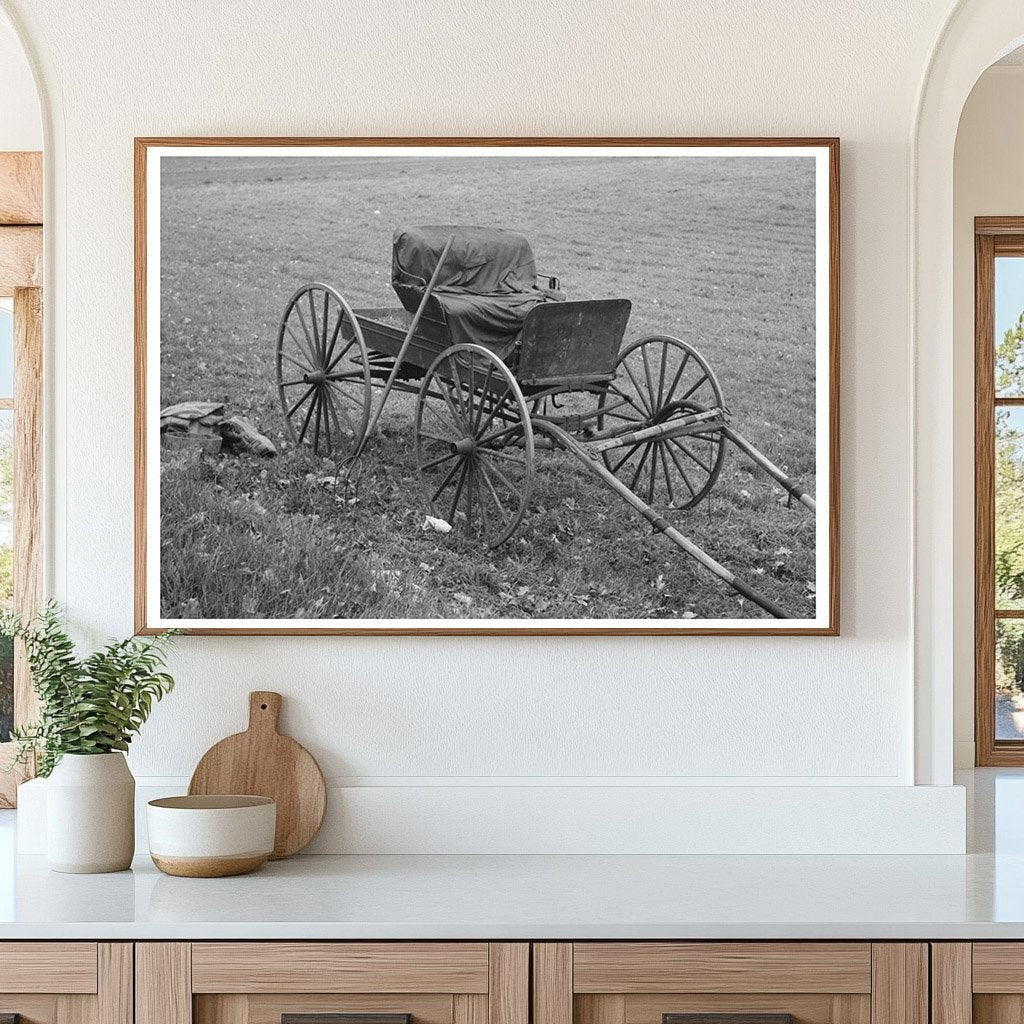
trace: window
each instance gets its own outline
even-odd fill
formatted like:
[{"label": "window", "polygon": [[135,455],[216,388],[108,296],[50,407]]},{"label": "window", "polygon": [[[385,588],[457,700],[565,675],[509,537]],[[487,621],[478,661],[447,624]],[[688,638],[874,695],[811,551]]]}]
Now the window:
[{"label": "window", "polygon": [[1024,765],[1024,218],[976,218],[976,418],[975,431],[976,491],[976,760],[979,765]]},{"label": "window", "polygon": [[[40,607],[42,586],[40,511],[41,507],[41,388],[42,347],[42,292],[34,287],[12,289],[14,298],[0,297],[0,605],[17,609],[22,615],[31,615]],[[0,762],[6,767],[15,751],[8,742],[12,726],[35,718],[36,707],[23,652],[8,642],[0,640]],[[26,773],[0,772],[0,806],[9,806],[15,803],[15,786]]]}]

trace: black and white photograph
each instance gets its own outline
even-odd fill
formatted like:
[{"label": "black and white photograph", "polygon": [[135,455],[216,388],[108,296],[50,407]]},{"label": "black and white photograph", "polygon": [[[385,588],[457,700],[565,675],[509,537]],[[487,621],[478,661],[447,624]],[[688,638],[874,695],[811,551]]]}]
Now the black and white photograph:
[{"label": "black and white photograph", "polygon": [[179,627],[201,632],[836,632],[836,589],[837,144],[835,140],[633,141],[289,140],[138,140],[137,185],[138,614],[143,631]]}]

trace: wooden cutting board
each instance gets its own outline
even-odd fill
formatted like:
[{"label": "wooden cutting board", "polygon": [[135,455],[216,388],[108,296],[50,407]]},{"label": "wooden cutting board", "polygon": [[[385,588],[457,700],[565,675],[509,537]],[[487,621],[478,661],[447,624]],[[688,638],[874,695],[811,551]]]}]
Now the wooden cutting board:
[{"label": "wooden cutting board", "polygon": [[326,810],[326,789],[322,772],[312,755],[295,740],[278,733],[278,723],[282,702],[281,694],[267,691],[256,691],[249,694],[249,724],[247,730],[227,737],[216,744],[201,758],[193,774],[188,791],[190,795],[237,794],[266,796],[275,800],[277,807],[275,846],[271,859],[279,859],[293,855],[308,845],[320,828]]}]

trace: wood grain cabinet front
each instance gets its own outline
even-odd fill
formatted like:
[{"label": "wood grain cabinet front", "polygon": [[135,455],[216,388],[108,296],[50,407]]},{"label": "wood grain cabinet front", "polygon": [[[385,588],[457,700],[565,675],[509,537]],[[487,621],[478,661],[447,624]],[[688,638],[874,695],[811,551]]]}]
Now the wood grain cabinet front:
[{"label": "wood grain cabinet front", "polygon": [[932,943],[932,976],[933,1024],[1022,1024],[1024,1020],[1024,942],[976,942],[972,943]]},{"label": "wood grain cabinet front", "polygon": [[132,943],[58,942],[2,942],[0,946],[0,1019],[6,1024],[132,1024],[133,1010]]},{"label": "wood grain cabinet front", "polygon": [[533,1024],[929,1024],[929,981],[928,946],[923,943],[652,942],[540,943],[533,946]]},{"label": "wood grain cabinet front", "polygon": [[136,948],[136,1024],[529,1024],[529,944],[523,943],[447,942],[355,943],[265,942],[214,942],[206,943],[140,943]]}]

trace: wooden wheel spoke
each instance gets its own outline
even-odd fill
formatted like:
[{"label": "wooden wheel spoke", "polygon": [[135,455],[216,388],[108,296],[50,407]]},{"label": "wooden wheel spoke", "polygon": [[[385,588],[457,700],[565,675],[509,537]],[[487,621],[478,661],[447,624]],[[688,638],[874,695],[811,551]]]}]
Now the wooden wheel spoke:
[{"label": "wooden wheel spoke", "polygon": [[468,468],[468,460],[463,459],[461,463],[461,473],[456,487],[454,496],[451,504],[447,521],[454,526],[455,520],[455,515],[466,479]]},{"label": "wooden wheel spoke", "polygon": [[[363,403],[358,402],[355,398],[349,395],[334,382],[328,382],[331,393],[335,394],[349,402],[362,413],[364,409]],[[351,433],[356,433],[353,423],[345,407],[339,402],[337,407],[345,419],[347,425]]]},{"label": "wooden wheel spoke", "polygon": [[451,468],[433,493],[430,501],[435,503],[464,462],[461,460]]},{"label": "wooden wheel spoke", "polygon": [[318,319],[315,300],[314,289],[311,288],[307,293],[309,302],[310,311],[310,315],[313,337],[316,344],[316,349],[321,365],[324,365],[324,358],[325,352],[322,338],[318,326]]},{"label": "wooden wheel spoke", "polygon": [[288,353],[280,349],[279,354],[281,358],[286,360],[305,373],[309,372],[314,368],[306,363],[301,362]]},{"label": "wooden wheel spoke", "polygon": [[690,358],[690,351],[685,351],[679,367],[665,396],[665,404],[671,401],[673,396]]},{"label": "wooden wheel spoke", "polygon": [[306,380],[302,378],[294,380],[288,381],[282,381],[279,386],[282,387],[291,387],[300,385],[307,384]]},{"label": "wooden wheel spoke", "polygon": [[653,415],[653,411],[646,399],[642,388],[628,362],[623,362],[623,366],[626,371],[636,390],[637,395],[644,404],[644,411],[647,416]]},{"label": "wooden wheel spoke", "polygon": [[296,411],[316,390],[315,384],[307,387],[307,391],[287,410],[287,416],[290,418]]},{"label": "wooden wheel spoke", "polygon": [[480,478],[483,474],[477,472],[478,466],[474,466],[473,473],[473,477],[474,485],[479,492],[477,504],[479,509],[483,527],[483,531],[485,535],[489,534],[489,518],[487,510],[486,503],[483,498],[483,486],[480,482]]},{"label": "wooden wheel spoke", "polygon": [[473,459],[471,458],[466,460],[467,470],[466,472],[468,485],[466,488],[466,517],[467,527],[472,531],[473,523],[474,500],[475,486],[475,475]]},{"label": "wooden wheel spoke", "polygon": [[663,443],[659,442],[657,448],[665,478],[670,504],[674,506],[675,500],[675,496],[667,456],[665,450],[667,446]]},{"label": "wooden wheel spoke", "polygon": [[306,320],[301,307],[301,303],[296,303],[295,310],[298,316],[309,347],[308,348],[314,366],[322,366],[319,350],[319,346],[311,336]]},{"label": "wooden wheel spoke", "polygon": [[676,466],[684,482],[692,497],[696,497],[697,493],[673,445],[670,444],[666,446],[669,454]]},{"label": "wooden wheel spoke", "polygon": [[[330,372],[330,367],[334,365],[331,361],[340,331],[345,318],[344,310],[339,310],[339,314],[332,333],[329,344],[325,347],[325,357],[324,361],[329,367],[328,372]],[[353,335],[344,351],[348,350],[355,339],[355,335],[353,331]],[[325,311],[325,333],[326,335],[326,313]],[[326,299],[325,297],[325,309],[326,311]],[[329,292],[324,294],[329,296]]]},{"label": "wooden wheel spoke", "polygon": [[657,454],[658,448],[657,443],[652,443],[651,448],[652,457],[650,459],[650,469],[647,496],[647,501],[648,505],[653,505],[656,482],[656,476],[658,464]]},{"label": "wooden wheel spoke", "polygon": [[487,431],[493,421],[501,409],[505,406],[507,398],[511,391],[510,386],[506,384],[506,386],[500,397],[494,399],[494,403],[486,421],[479,427],[478,435],[482,434]]},{"label": "wooden wheel spoke", "polygon": [[316,409],[314,431],[314,452],[319,452],[320,448],[321,423],[322,419],[322,404],[318,393],[315,400]]},{"label": "wooden wheel spoke", "polygon": [[634,490],[641,474],[647,458],[650,453],[651,446],[648,442],[644,448],[643,454],[637,466],[629,485],[630,490]]},{"label": "wooden wheel spoke", "polygon": [[499,458],[519,465],[525,465],[525,458],[503,449],[486,448],[486,453],[487,457]]},{"label": "wooden wheel spoke", "polygon": [[499,496],[490,477],[490,472],[487,467],[486,459],[480,461],[481,474],[496,506],[499,511],[503,516],[507,515],[506,509]]},{"label": "wooden wheel spoke", "polygon": [[356,342],[356,338],[354,334],[342,349],[330,362],[326,367],[325,373],[331,373],[334,369],[351,349]]},{"label": "wooden wheel spoke", "polygon": [[469,433],[468,428],[464,420],[461,410],[461,405],[457,405],[452,396],[449,383],[439,377],[438,386],[443,398],[451,413],[454,423],[463,430],[464,436]]},{"label": "wooden wheel spoke", "polygon": [[679,401],[685,401],[699,389],[705,382],[709,380],[708,374],[704,372],[695,384],[694,384],[680,397]]},{"label": "wooden wheel spoke", "polygon": [[[291,327],[286,325],[285,329],[301,352],[306,356],[308,363],[307,370],[315,370],[318,365],[318,362],[312,349],[297,336]],[[302,326],[305,328],[304,321]],[[295,307],[297,311],[299,307]]]},{"label": "wooden wheel spoke", "polygon": [[639,445],[635,445],[629,448],[628,448],[625,454],[611,469],[612,473],[617,475],[618,471],[639,451]]},{"label": "wooden wheel spoke", "polygon": [[520,428],[518,423],[513,423],[507,425],[502,428],[483,436],[477,436],[476,443],[481,446],[493,446],[494,442],[515,433]]},{"label": "wooden wheel spoke", "polygon": [[671,438],[672,441],[676,447],[700,467],[709,475],[712,473],[712,467],[699,458],[696,454],[676,438]]},{"label": "wooden wheel spoke", "polygon": [[485,407],[489,390],[490,382],[493,376],[494,367],[494,363],[489,363],[487,371],[481,391],[481,397],[477,417],[474,426],[474,431],[479,431],[480,427],[480,423]]},{"label": "wooden wheel spoke", "polygon": [[445,454],[431,460],[423,464],[422,469],[427,470],[434,468],[451,459],[456,458],[458,454],[457,452],[450,451]]},{"label": "wooden wheel spoke", "polygon": [[659,407],[655,399],[655,391],[648,353],[650,345],[641,345],[641,353],[645,377],[650,398],[652,412],[656,412]]},{"label": "wooden wheel spoke", "polygon": [[669,346],[665,343],[662,347],[660,372],[658,385],[657,408],[659,409],[663,408],[662,401],[662,397],[666,375]]},{"label": "wooden wheel spoke", "polygon": [[498,465],[495,464],[490,466],[491,471],[495,473],[495,474],[508,490],[514,494],[518,494],[521,489],[512,483]]},{"label": "wooden wheel spoke", "polygon": [[316,403],[315,402],[311,402],[308,407],[304,418],[301,430],[298,436],[298,442],[301,443],[305,440],[306,435]]},{"label": "wooden wheel spoke", "polygon": [[331,406],[330,391],[326,388],[322,388],[320,392],[322,402],[324,410],[324,419],[326,450],[328,453],[332,451],[333,447],[331,425]]}]

